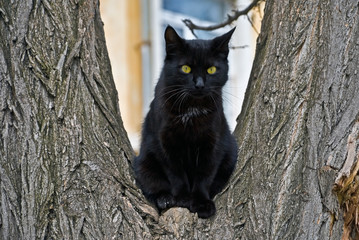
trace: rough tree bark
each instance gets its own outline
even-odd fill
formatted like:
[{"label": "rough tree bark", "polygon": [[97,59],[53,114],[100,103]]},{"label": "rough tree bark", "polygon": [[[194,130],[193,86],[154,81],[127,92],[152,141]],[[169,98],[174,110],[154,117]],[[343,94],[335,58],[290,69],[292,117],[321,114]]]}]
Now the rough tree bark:
[{"label": "rough tree bark", "polygon": [[[359,238],[358,205],[359,190],[358,186],[359,144],[359,76],[358,72],[359,60],[359,5],[357,1],[301,1],[267,1],[261,33],[258,40],[256,57],[244,103],[235,132],[239,139],[239,163],[234,191],[238,196],[234,202],[246,222],[238,233],[244,239],[340,239]],[[339,204],[343,204],[344,216]]]},{"label": "rough tree bark", "polygon": [[210,220],[199,219],[185,209],[175,208],[160,216],[146,202],[135,185],[130,165],[133,153],[122,125],[99,13],[97,0],[37,1],[0,1],[0,209],[0,239],[341,239],[357,238],[359,147],[359,84],[358,78],[359,34],[358,2],[350,1],[267,1],[262,30],[259,37],[256,56],[243,107],[235,132],[239,143],[239,161],[237,169],[228,187],[216,198],[218,213]]},{"label": "rough tree bark", "polygon": [[97,0],[81,1],[74,0],[64,1],[42,1],[23,0],[19,1],[0,1],[0,120],[1,126],[0,159],[0,239],[108,239],[113,238],[140,239],[149,234],[149,230],[138,213],[142,203],[130,174],[129,161],[133,153],[122,124],[119,111],[117,94],[112,77]]}]

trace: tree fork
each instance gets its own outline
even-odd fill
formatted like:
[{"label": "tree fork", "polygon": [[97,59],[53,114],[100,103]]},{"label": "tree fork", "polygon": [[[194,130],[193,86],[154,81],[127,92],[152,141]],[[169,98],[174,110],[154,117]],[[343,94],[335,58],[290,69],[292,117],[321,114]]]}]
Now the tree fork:
[{"label": "tree fork", "polygon": [[[236,171],[226,189],[216,197],[217,214],[209,220],[199,219],[185,209],[171,209],[159,216],[145,200],[135,184],[130,165],[133,152],[122,124],[115,87],[112,77],[97,1],[0,1],[0,121],[1,127],[0,158],[0,234],[2,239],[79,239],[210,239],[348,239],[357,237],[356,209],[358,153],[356,131],[359,117],[358,44],[359,35],[358,4],[351,1],[310,1],[304,0],[288,2],[266,1],[262,31],[258,39],[256,56],[245,99],[235,132],[239,145],[239,161]],[[347,159],[354,160],[346,165]]]}]

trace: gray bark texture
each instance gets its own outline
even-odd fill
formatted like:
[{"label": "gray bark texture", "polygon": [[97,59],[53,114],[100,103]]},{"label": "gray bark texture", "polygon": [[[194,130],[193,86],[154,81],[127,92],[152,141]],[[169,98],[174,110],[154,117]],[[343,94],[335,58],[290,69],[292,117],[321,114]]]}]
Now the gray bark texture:
[{"label": "gray bark texture", "polygon": [[137,235],[144,236],[148,230],[135,207],[142,205],[130,201],[128,196],[136,194],[133,178],[130,174],[129,161],[133,153],[121,121],[116,92],[106,48],[102,23],[99,14],[98,1],[49,1],[45,0],[37,1],[22,0],[16,1],[1,0],[0,5],[0,119],[1,128],[0,160],[0,239],[99,239],[122,238],[121,234],[126,235],[126,239],[139,239]]},{"label": "gray bark texture", "polygon": [[217,214],[209,220],[200,219],[186,209],[172,208],[160,216],[145,200],[135,184],[131,167],[133,152],[122,124],[117,95],[112,77],[97,0],[33,1],[12,1],[0,0],[0,239],[224,239],[304,239],[358,239],[359,185],[359,7],[357,1],[329,0],[267,1],[261,34],[258,40],[256,56],[243,107],[235,132],[239,145],[239,159],[237,168],[226,189],[216,197]]},{"label": "gray bark texture", "polygon": [[[240,239],[308,239],[312,240],[333,239],[359,239],[358,205],[359,130],[359,5],[357,1],[343,1],[300,0],[298,1],[267,1],[262,30],[257,43],[257,51],[242,111],[235,131],[239,144],[239,163],[235,178],[231,185],[235,194],[232,211],[245,220],[245,224],[239,229],[234,230]],[[356,211],[356,218],[349,221],[347,211]],[[348,200],[356,204],[343,203]]]}]

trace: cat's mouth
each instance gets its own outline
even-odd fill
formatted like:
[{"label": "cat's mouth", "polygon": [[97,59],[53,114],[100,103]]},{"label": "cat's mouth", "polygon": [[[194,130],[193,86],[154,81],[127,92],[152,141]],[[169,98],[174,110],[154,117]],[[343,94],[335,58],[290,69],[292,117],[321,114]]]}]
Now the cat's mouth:
[{"label": "cat's mouth", "polygon": [[191,89],[193,90],[189,91],[190,95],[195,98],[201,98],[205,97],[209,95],[209,91],[207,91],[204,89]]}]

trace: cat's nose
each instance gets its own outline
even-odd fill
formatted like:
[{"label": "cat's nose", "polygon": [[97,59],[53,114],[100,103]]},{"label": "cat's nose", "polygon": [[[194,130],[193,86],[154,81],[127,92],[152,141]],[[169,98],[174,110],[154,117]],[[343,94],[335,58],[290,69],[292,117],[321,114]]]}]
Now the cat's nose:
[{"label": "cat's nose", "polygon": [[195,88],[198,89],[203,89],[204,87],[204,82],[202,77],[197,77],[199,78],[196,78],[195,84]]}]

